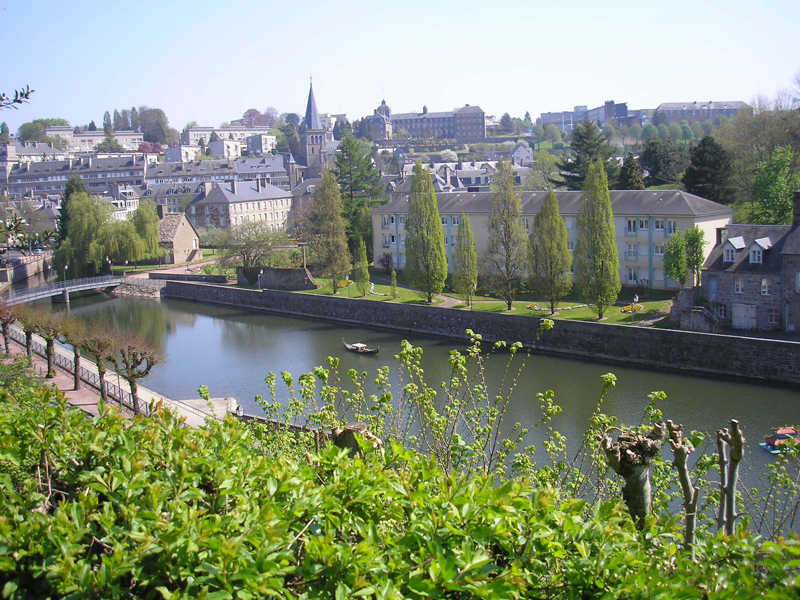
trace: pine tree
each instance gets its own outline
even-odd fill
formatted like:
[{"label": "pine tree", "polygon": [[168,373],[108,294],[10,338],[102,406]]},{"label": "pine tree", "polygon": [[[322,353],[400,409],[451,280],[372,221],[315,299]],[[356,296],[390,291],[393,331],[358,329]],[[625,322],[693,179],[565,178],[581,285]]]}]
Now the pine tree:
[{"label": "pine tree", "polygon": [[375,167],[370,155],[364,144],[348,134],[341,142],[335,158],[335,166],[333,170],[342,193],[344,201],[344,216],[347,224],[350,247],[355,251],[358,239],[362,239],[371,246],[371,218],[368,210],[382,198],[382,188],[380,182],[380,175]]},{"label": "pine tree", "polygon": [[316,261],[317,269],[319,273],[332,279],[333,294],[337,293],[339,283],[351,269],[349,254],[348,250],[345,225],[342,215],[342,201],[340,192],[334,176],[330,171],[324,171],[322,180],[316,187],[314,191],[308,217],[309,231],[312,240],[311,249]]},{"label": "pine tree", "polygon": [[444,244],[444,236],[436,196],[434,192],[430,174],[419,160],[414,168],[409,199],[409,209],[406,227],[406,263],[405,268],[406,276],[412,287],[426,297],[428,303],[432,302],[434,296],[442,291],[448,272]]},{"label": "pine tree", "polygon": [[527,241],[522,218],[522,208],[520,196],[514,188],[516,174],[510,161],[501,159],[497,166],[493,182],[494,191],[491,195],[491,206],[489,218],[489,236],[483,263],[483,273],[488,284],[493,292],[507,303],[507,310],[511,310],[514,298],[523,279],[527,254]]},{"label": "pine tree", "polygon": [[580,297],[601,319],[604,315],[605,310],[615,302],[621,289],[618,252],[616,247],[614,223],[607,178],[601,161],[597,160],[590,165],[584,186],[583,200],[577,219],[577,240],[574,256],[575,286]]},{"label": "pine tree", "polygon": [[571,273],[572,257],[568,247],[568,238],[565,223],[560,214],[558,200],[554,191],[550,189],[539,212],[534,219],[529,238],[529,252],[530,259],[529,276],[533,289],[550,303],[550,313],[555,312],[555,304],[570,291],[572,284]]},{"label": "pine tree", "polygon": [[664,246],[664,255],[663,262],[665,275],[678,283],[682,289],[688,275],[688,270],[686,250],[686,239],[683,233],[678,231],[673,233]]},{"label": "pine tree", "polygon": [[477,284],[478,274],[477,256],[475,248],[474,236],[469,217],[462,213],[460,217],[457,236],[457,244],[453,254],[453,285],[455,292],[465,300],[468,306],[472,306],[473,298]]},{"label": "pine tree", "polygon": [[643,172],[639,163],[632,153],[628,153],[620,170],[619,183],[619,189],[624,190],[645,190],[645,185]]},{"label": "pine tree", "polygon": [[559,165],[564,182],[569,189],[578,190],[582,188],[590,166],[597,159],[602,160],[608,180],[613,187],[616,183],[620,168],[618,163],[613,159],[614,149],[595,123],[587,120],[575,126],[570,143],[574,155],[562,161]]},{"label": "pine tree", "polygon": [[369,274],[366,247],[363,239],[358,239],[353,272],[353,280],[361,297],[365,296],[368,288],[369,280]]},{"label": "pine tree", "polygon": [[683,176],[683,181],[686,191],[718,203],[729,204],[732,198],[731,179],[733,172],[733,163],[730,156],[723,147],[710,136],[705,136],[695,148],[690,151],[690,162]]},{"label": "pine tree", "polygon": [[140,127],[139,119],[139,115],[138,111],[136,107],[132,107],[130,113],[130,126],[133,131],[139,131],[139,125]]},{"label": "pine tree", "polygon": [[56,240],[57,246],[64,242],[69,232],[69,212],[67,208],[70,199],[73,194],[82,193],[89,194],[82,180],[79,176],[73,176],[67,181],[64,192],[61,197],[59,215],[58,221],[56,227],[57,238]]},{"label": "pine tree", "polygon": [[0,124],[0,142],[4,143],[8,143],[10,140],[10,132],[9,127],[5,121]]},{"label": "pine tree", "polygon": [[397,276],[396,271],[393,267],[391,270],[391,294],[393,299],[397,299]]}]

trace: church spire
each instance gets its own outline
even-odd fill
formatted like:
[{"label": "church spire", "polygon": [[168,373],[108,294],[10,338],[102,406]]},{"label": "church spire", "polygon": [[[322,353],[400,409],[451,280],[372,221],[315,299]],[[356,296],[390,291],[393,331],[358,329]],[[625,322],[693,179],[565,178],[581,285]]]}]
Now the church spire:
[{"label": "church spire", "polygon": [[313,91],[313,83],[310,83],[310,87],[306,112],[304,122],[307,130],[319,130],[323,129],[319,115]]}]

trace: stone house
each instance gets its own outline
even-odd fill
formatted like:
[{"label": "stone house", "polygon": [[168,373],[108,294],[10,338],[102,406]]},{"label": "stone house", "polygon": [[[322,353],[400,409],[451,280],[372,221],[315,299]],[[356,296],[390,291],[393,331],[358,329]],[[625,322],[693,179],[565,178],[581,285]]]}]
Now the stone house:
[{"label": "stone house", "polygon": [[269,231],[284,231],[287,218],[292,206],[292,192],[264,182],[261,178],[251,181],[232,181],[221,183],[205,181],[198,190],[198,194],[189,203],[186,214],[194,227],[226,227],[238,225],[248,222],[262,222]]},{"label": "stone house", "polygon": [[163,207],[159,207],[162,214],[159,230],[159,247],[166,250],[165,264],[175,264],[189,262],[198,258],[200,253],[198,233],[183,213],[163,215]]},{"label": "stone house", "polygon": [[716,243],[704,265],[702,273],[702,295],[721,326],[738,329],[770,331],[800,331],[800,189],[794,194],[794,217],[792,225],[730,225],[718,231]]}]

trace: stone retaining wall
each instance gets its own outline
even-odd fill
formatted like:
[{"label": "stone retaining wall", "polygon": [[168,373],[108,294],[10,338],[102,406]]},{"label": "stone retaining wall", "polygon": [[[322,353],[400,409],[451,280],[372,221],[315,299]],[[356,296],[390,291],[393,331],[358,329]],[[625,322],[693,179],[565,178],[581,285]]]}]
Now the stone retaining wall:
[{"label": "stone retaining wall", "polygon": [[386,303],[326,296],[298,294],[270,290],[260,291],[168,281],[162,295],[167,297],[260,310],[306,318],[316,318],[348,324],[443,336],[464,341],[467,328],[479,333],[488,341],[520,341],[527,347],[535,345],[538,351],[618,363],[629,366],[738,377],[776,382],[800,384],[800,343],[794,342],[564,320],[556,320],[554,329],[544,333],[537,344],[540,319],[533,317]]},{"label": "stone retaining wall", "polygon": [[125,277],[122,283],[113,290],[113,294],[121,296],[133,296],[159,299],[166,284],[166,281],[158,281],[135,277]]},{"label": "stone retaining wall", "polygon": [[152,272],[148,274],[149,280],[159,280],[166,281],[170,280],[175,281],[181,281],[202,282],[222,284],[227,283],[227,275],[210,275],[194,274],[172,273],[158,273]]}]

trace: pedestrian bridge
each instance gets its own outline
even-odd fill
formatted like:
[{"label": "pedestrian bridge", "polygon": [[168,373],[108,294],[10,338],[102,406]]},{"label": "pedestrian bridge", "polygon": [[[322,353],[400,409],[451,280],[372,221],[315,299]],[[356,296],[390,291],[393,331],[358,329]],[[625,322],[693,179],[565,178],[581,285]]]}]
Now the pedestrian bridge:
[{"label": "pedestrian bridge", "polygon": [[21,290],[11,290],[1,296],[7,305],[16,305],[31,301],[49,297],[60,296],[62,302],[69,302],[69,293],[88,290],[96,290],[116,287],[122,283],[122,276],[107,275],[95,277],[75,279],[51,283],[33,288]]}]

